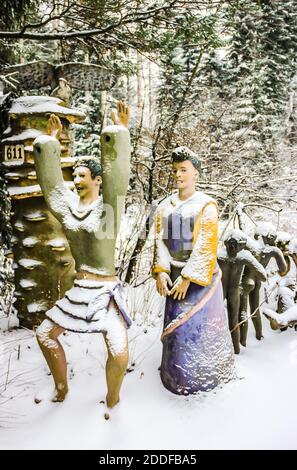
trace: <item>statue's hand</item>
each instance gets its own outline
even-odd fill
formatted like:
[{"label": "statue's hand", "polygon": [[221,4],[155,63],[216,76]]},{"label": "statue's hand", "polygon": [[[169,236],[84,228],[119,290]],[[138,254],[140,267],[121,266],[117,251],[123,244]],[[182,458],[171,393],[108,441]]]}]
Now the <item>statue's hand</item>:
[{"label": "statue's hand", "polygon": [[190,284],[190,280],[186,279],[181,276],[179,276],[176,280],[170,292],[170,295],[173,295],[173,298],[179,300],[181,300],[185,298],[188,288]]},{"label": "statue's hand", "polygon": [[120,124],[126,127],[127,127],[129,120],[130,116],[130,112],[128,106],[126,106],[123,102],[119,101],[117,104],[118,117],[116,117],[116,115],[114,111],[112,111],[111,116],[112,120],[115,125],[119,125]]},{"label": "statue's hand", "polygon": [[62,125],[59,117],[54,114],[51,114],[48,122],[47,129],[47,133],[57,139],[59,139],[60,135],[62,131]]},{"label": "statue's hand", "polygon": [[170,287],[172,286],[172,282],[168,274],[164,272],[162,272],[157,274],[156,286],[157,290],[160,295],[165,297],[168,295],[170,295],[170,290],[169,292],[168,286]]}]

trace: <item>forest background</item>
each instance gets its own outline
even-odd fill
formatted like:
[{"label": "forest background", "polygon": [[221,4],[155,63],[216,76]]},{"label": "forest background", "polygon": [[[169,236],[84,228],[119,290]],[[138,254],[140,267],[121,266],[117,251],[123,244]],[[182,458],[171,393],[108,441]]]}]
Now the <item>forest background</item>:
[{"label": "forest background", "polygon": [[[296,213],[297,198],[295,165],[297,134],[296,126],[297,112],[296,108],[297,4],[292,0],[200,1],[159,0],[155,1],[73,0],[50,1],[22,0],[3,0],[0,17],[0,67],[40,60],[44,60],[53,64],[80,62],[96,64],[107,68],[109,74],[116,78],[116,85],[108,91],[88,92],[72,89],[73,105],[84,111],[87,116],[85,123],[74,126],[73,155],[100,155],[99,134],[118,98],[127,102],[133,112],[130,128],[132,139],[132,172],[127,201],[127,210],[132,203],[141,204],[147,217],[153,202],[168,195],[172,190],[172,179],[170,175],[170,153],[178,145],[187,145],[201,157],[203,166],[198,188],[216,198],[220,206],[221,220],[234,221],[237,213],[243,209],[252,224],[261,219],[273,221],[278,229],[286,230],[296,237],[297,221],[292,215]],[[121,266],[126,282],[135,281],[135,261],[144,244],[142,239],[135,246],[135,234],[130,234],[134,244],[122,248],[130,254]],[[8,224],[10,205],[5,195],[5,182],[1,177],[1,244],[3,248],[9,244],[10,228]],[[50,94],[50,87],[28,92],[18,90],[16,82],[7,77],[5,87],[18,94]],[[2,266],[2,278],[6,275]]]},{"label": "forest background", "polygon": [[[251,327],[248,345],[236,358],[238,380],[212,395],[185,397],[172,396],[161,385],[158,368],[162,351],[160,339],[164,304],[146,270],[136,260],[143,260],[147,269],[145,238],[138,238],[141,228],[147,234],[147,219],[156,203],[172,191],[170,156],[176,146],[185,145],[197,152],[203,163],[198,188],[217,199],[220,208],[221,238],[224,228],[238,225],[240,215],[251,235],[257,221],[272,221],[278,231],[287,231],[293,239],[297,237],[297,172],[296,168],[297,134],[297,2],[293,0],[206,0],[202,1],[158,0],[2,0],[0,7],[0,103],[2,98],[1,86],[13,96],[51,94],[50,86],[25,91],[9,76],[3,77],[3,67],[43,60],[54,65],[72,62],[90,63],[105,67],[108,74],[116,79],[111,90],[95,92],[72,88],[72,106],[81,109],[87,115],[85,123],[73,126],[73,155],[100,155],[99,136],[119,98],[131,107],[132,172],[127,199],[124,236],[118,250],[119,262],[129,299],[129,311],[134,321],[129,331],[130,362],[124,382],[121,404],[108,422],[103,417],[103,407],[97,404],[105,394],[104,368],[106,352],[96,335],[65,335],[62,339],[69,363],[70,395],[62,406],[48,402],[36,406],[32,399],[37,389],[49,386],[51,380],[32,331],[22,328],[6,331],[17,324],[13,303],[14,293],[12,264],[5,254],[11,240],[10,205],[4,178],[0,175],[0,330],[0,364],[3,368],[0,378],[0,427],[2,448],[97,449],[210,449],[217,448],[260,449],[296,449],[296,377],[297,343],[293,329],[280,333],[271,330],[267,321],[263,319],[264,341],[257,341]],[[7,125],[7,109],[0,108],[0,138]],[[270,292],[277,278],[268,272]]]}]

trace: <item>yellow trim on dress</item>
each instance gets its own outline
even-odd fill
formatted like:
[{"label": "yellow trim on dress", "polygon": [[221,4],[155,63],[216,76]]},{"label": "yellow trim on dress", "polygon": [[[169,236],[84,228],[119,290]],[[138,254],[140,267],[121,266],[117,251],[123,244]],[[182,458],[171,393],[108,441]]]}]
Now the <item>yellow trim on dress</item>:
[{"label": "yellow trim on dress", "polygon": [[153,267],[152,274],[155,275],[162,272],[166,272],[166,273],[170,274],[170,270],[167,269],[159,265],[157,265]]},{"label": "yellow trim on dress", "polygon": [[[182,277],[188,280],[193,283],[203,286],[208,286],[211,282],[216,262],[217,254],[218,232],[218,218],[214,223],[213,219],[208,222],[203,224],[203,230],[212,235],[208,240],[207,245],[202,245],[200,253],[202,255],[209,253],[212,253],[213,255],[210,260],[207,267],[207,273],[206,280],[204,280],[185,275],[182,274]],[[205,209],[208,205],[213,204],[217,209],[217,203],[214,201],[209,201],[203,208],[198,215],[194,225],[192,242],[193,246],[192,250],[194,250],[202,224],[201,223],[203,217],[203,213]]]}]

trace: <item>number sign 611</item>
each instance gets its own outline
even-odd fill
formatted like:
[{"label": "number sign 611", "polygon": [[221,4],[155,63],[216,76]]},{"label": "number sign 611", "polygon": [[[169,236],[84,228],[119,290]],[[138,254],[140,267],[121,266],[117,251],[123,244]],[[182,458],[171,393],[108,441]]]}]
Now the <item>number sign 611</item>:
[{"label": "number sign 611", "polygon": [[4,160],[7,161],[13,161],[24,162],[24,145],[5,145],[4,154]]}]

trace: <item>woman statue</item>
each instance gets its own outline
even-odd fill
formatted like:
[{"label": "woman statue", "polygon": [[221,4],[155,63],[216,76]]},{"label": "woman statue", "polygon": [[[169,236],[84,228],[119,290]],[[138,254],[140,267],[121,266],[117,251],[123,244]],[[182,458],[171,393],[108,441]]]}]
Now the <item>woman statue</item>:
[{"label": "woman statue", "polygon": [[197,155],[185,147],[178,147],[172,154],[173,175],[176,182],[178,191],[161,202],[157,210],[153,273],[159,294],[166,297],[164,329],[161,339],[163,343],[163,350],[161,368],[161,379],[165,387],[175,394],[186,395],[210,390],[220,384],[235,378],[234,358],[232,344],[223,303],[223,295],[221,281],[221,272],[217,264],[218,222],[218,204],[210,197],[195,189],[201,165]]}]

